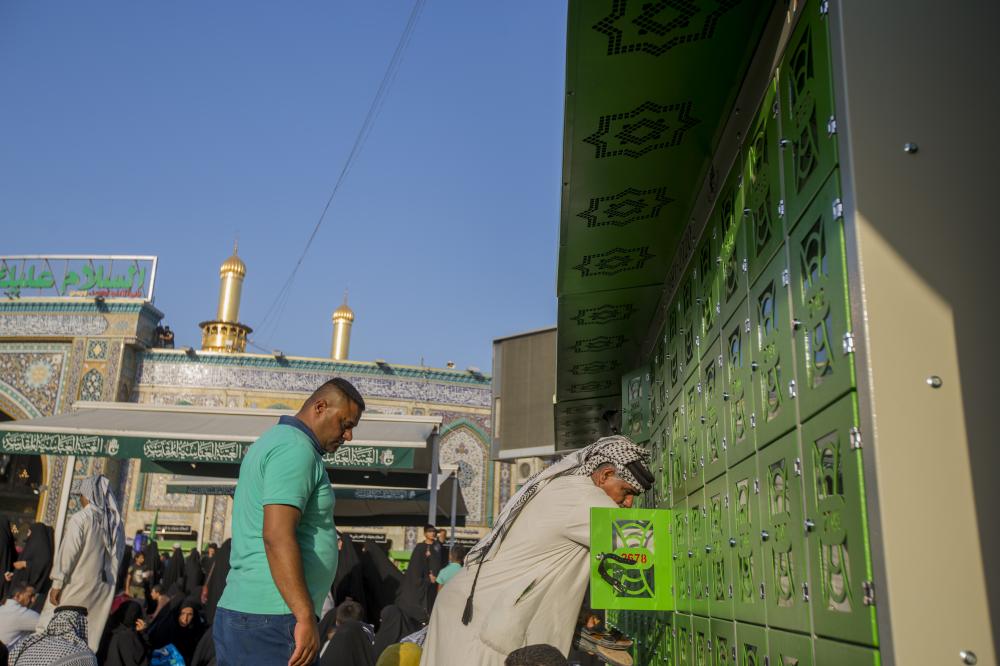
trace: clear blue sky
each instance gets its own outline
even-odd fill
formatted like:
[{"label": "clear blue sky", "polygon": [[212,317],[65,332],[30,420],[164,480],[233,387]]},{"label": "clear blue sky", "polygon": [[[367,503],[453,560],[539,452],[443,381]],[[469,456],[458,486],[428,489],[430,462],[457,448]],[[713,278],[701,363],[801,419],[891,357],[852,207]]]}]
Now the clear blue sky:
[{"label": "clear blue sky", "polygon": [[[229,255],[236,233],[248,271],[240,319],[255,327],[279,291],[326,202],[413,5],[407,0],[348,2],[227,0],[32,2],[6,0],[0,8],[0,253],[156,254],[161,259],[154,299],[182,345],[199,345],[198,322],[215,317],[219,265]],[[356,316],[351,358],[440,366],[449,360],[490,370],[492,338],[554,323],[565,50],[565,2],[543,0],[484,2],[429,0],[372,134],[337,198],[301,270],[280,324],[256,337],[259,344],[295,355],[327,356],[333,312],[347,287]]]}]

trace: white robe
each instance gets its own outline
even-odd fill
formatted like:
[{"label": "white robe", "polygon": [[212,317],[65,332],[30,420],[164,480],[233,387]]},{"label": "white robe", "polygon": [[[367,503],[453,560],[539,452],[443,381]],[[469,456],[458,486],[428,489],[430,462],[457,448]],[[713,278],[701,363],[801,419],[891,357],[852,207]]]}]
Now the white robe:
[{"label": "white robe", "polygon": [[590,508],[618,506],[587,476],[564,476],[552,480],[524,507],[504,539],[482,566],[474,598],[474,614],[469,626],[463,625],[461,619],[478,565],[466,566],[441,589],[434,607],[421,659],[421,666],[502,666],[507,655],[514,650],[527,645],[548,643],[567,655],[589,578]]},{"label": "white robe", "polygon": [[[88,645],[96,654],[103,631],[109,616],[114,594],[114,586],[118,565],[109,554],[105,572],[106,582],[102,580],[101,572],[107,538],[102,516],[92,504],[74,514],[67,524],[54,560],[51,576],[53,587],[62,587],[62,593],[59,606],[80,606],[88,609]],[[43,632],[54,612],[55,607],[47,597],[36,631]]]}]

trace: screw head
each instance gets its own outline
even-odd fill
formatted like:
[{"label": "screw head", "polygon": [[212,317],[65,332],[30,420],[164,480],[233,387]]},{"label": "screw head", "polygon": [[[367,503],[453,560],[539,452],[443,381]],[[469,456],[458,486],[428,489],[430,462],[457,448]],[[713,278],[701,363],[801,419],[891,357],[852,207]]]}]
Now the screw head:
[{"label": "screw head", "polygon": [[908,154],[914,154],[918,152],[919,148],[917,144],[910,142],[906,142],[903,147],[904,152]]},{"label": "screw head", "polygon": [[973,666],[978,663],[978,659],[975,653],[967,650],[960,651],[960,658],[962,659],[962,663],[971,666]]},{"label": "screw head", "polygon": [[941,387],[943,383],[940,377],[936,375],[932,375],[926,379],[926,383],[932,388],[936,389]]}]

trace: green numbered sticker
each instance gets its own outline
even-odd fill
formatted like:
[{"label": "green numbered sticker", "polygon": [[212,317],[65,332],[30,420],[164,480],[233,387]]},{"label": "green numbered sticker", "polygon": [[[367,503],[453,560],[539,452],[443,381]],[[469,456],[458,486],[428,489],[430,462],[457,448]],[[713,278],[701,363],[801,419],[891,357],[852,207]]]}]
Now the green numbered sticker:
[{"label": "green numbered sticker", "polygon": [[671,536],[671,511],[658,509],[625,509],[591,508],[591,607],[595,609],[652,610],[674,610],[674,605]]}]

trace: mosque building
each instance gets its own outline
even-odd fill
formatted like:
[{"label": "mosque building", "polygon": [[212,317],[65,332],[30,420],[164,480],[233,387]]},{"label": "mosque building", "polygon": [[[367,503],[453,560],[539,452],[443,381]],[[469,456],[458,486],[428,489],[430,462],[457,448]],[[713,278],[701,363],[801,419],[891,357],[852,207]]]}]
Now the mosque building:
[{"label": "mosque building", "polygon": [[[330,358],[315,358],[246,352],[253,328],[240,321],[240,301],[248,269],[236,248],[220,267],[220,291],[215,318],[201,322],[201,349],[173,348],[173,333],[161,325],[165,315],[154,306],[151,293],[156,258],[92,257],[80,263],[80,257],[0,257],[0,421],[31,419],[69,413],[75,403],[124,403],[161,408],[184,406],[217,409],[295,410],[317,386],[336,375],[348,379],[364,394],[369,414],[440,416],[438,442],[441,468],[455,471],[467,511],[465,525],[455,532],[466,543],[485,533],[501,506],[517,488],[517,481],[544,465],[541,459],[501,462],[491,460],[491,378],[475,369],[435,368],[350,359],[349,352],[355,314],[345,298],[333,313]],[[0,453],[0,513],[19,525],[41,520],[61,531],[67,515],[78,509],[71,488],[80,479],[100,470],[120,489],[127,534],[155,526],[168,541],[219,543],[230,535],[231,496],[175,493],[175,476],[142,460],[90,455],[88,438],[64,434],[41,439],[7,434]],[[349,527],[352,532],[374,540],[392,540],[394,549],[406,549],[417,542],[419,527]]]}]

